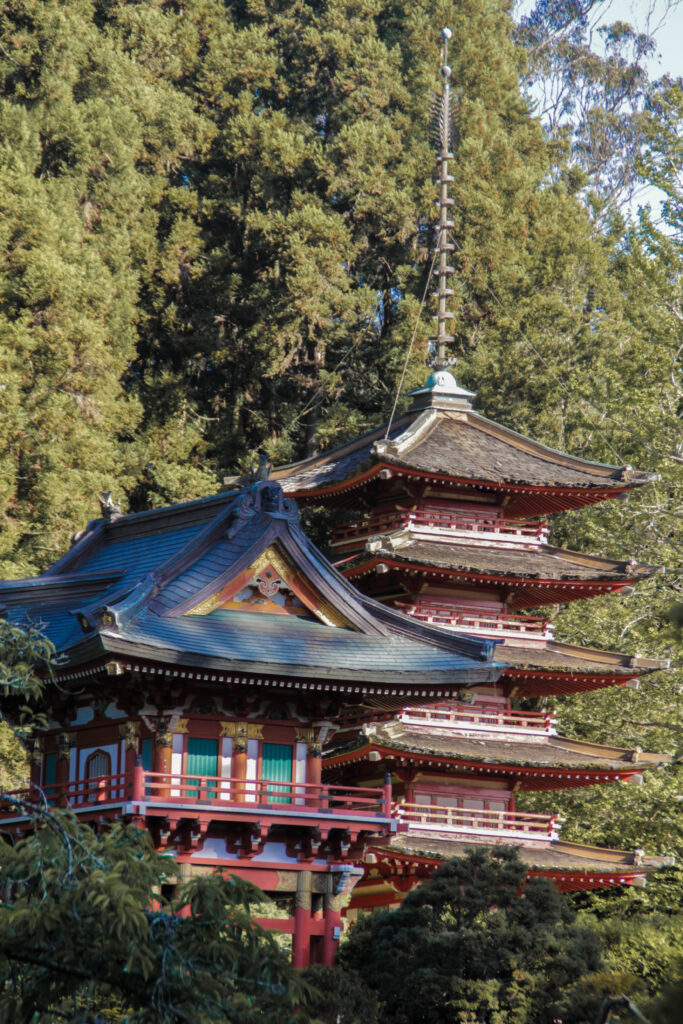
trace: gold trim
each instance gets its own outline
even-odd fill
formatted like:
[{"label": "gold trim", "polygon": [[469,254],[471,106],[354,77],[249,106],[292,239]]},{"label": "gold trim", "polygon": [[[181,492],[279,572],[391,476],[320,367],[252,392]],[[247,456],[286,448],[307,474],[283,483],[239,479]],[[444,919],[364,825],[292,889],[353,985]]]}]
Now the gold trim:
[{"label": "gold trim", "polygon": [[140,723],[127,721],[119,725],[119,736],[125,740],[125,750],[137,750],[140,728]]}]

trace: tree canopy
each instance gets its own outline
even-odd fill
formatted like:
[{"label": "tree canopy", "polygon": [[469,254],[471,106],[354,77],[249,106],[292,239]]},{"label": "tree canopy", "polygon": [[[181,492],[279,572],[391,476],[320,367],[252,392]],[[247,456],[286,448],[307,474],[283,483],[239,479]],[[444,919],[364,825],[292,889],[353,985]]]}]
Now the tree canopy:
[{"label": "tree canopy", "polygon": [[591,976],[600,966],[600,949],[592,930],[576,922],[574,910],[549,881],[537,878],[524,884],[526,868],[513,849],[501,848],[490,851],[477,850],[462,859],[446,862],[432,878],[411,891],[397,910],[376,912],[355,924],[341,954],[341,965],[378,996],[378,1024],[464,1024],[474,1021],[489,1024],[563,1021],[567,1023],[593,1021],[599,1000],[592,988]]}]

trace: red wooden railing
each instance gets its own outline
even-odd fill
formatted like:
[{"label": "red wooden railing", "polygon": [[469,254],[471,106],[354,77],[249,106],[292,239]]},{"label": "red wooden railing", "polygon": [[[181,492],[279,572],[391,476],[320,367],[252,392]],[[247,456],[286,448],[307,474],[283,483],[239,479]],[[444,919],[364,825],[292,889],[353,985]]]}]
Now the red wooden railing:
[{"label": "red wooden railing", "polygon": [[553,715],[541,712],[498,711],[494,709],[488,709],[473,707],[464,708],[404,707],[399,716],[401,721],[441,727],[448,727],[464,729],[495,728],[503,730],[530,731],[534,733],[554,734],[556,720]]},{"label": "red wooden railing", "polygon": [[407,527],[411,525],[433,528],[464,531],[530,539],[538,541],[544,540],[548,535],[548,524],[526,520],[509,520],[502,518],[464,513],[460,511],[442,510],[412,509],[379,513],[338,526],[332,531],[332,546],[347,543],[355,538]]},{"label": "red wooden railing", "polygon": [[561,819],[556,816],[519,812],[455,808],[440,806],[403,803],[395,805],[395,815],[408,831],[423,829],[438,832],[499,837],[509,837],[516,840],[545,841],[557,838]]},{"label": "red wooden railing", "polygon": [[553,627],[550,619],[546,617],[522,615],[498,612],[488,612],[425,599],[420,599],[413,603],[397,603],[396,606],[405,614],[427,622],[455,627],[464,630],[478,630],[488,633],[505,633],[519,635],[551,638],[553,634]]},{"label": "red wooden railing", "polygon": [[[238,806],[260,808],[285,806],[332,815],[359,814],[391,817],[391,787],[389,783],[379,788],[342,786],[296,782],[283,782],[149,772],[137,765],[131,773],[43,786],[41,790],[23,789],[10,794],[18,799],[33,800],[41,799],[41,792],[51,806],[71,806],[75,811],[102,803],[143,803],[152,807],[156,804],[189,806],[209,802],[218,808]],[[18,815],[16,808],[8,802],[0,805],[0,818]]]}]

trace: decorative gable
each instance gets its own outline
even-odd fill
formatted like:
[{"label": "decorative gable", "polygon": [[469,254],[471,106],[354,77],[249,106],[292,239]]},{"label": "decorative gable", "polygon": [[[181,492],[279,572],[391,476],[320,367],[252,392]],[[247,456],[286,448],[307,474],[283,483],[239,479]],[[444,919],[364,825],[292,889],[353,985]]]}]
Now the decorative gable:
[{"label": "decorative gable", "polygon": [[284,553],[277,544],[271,544],[246,568],[209,596],[203,598],[196,606],[185,609],[184,616],[209,616],[219,612],[248,612],[273,615],[291,615],[298,618],[318,620],[327,625],[350,628],[352,624],[336,611],[310,583]]}]

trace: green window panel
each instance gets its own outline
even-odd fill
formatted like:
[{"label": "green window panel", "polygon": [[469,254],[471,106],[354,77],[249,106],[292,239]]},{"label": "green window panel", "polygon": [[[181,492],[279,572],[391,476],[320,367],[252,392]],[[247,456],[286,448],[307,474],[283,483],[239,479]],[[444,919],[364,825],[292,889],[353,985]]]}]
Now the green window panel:
[{"label": "green window panel", "polygon": [[[204,739],[189,737],[187,743],[187,762],[186,775],[191,776],[214,777],[218,775],[218,740]],[[217,784],[214,782],[209,785],[207,795],[211,798],[215,798],[217,794]],[[199,790],[189,789],[186,795],[192,798],[200,797]]]},{"label": "green window panel", "polygon": [[[262,779],[269,782],[284,783],[292,783],[292,773],[293,751],[292,745],[263,743],[262,748]],[[267,785],[267,802],[289,802],[291,798],[291,785]],[[280,793],[284,795],[274,795]]]},{"label": "green window panel", "polygon": [[45,755],[44,764],[43,785],[47,790],[48,802],[53,804],[54,800],[53,791],[49,787],[55,786],[56,780],[56,771],[57,757],[56,753],[49,753]]},{"label": "green window panel", "polygon": [[[152,736],[141,740],[141,752],[142,766],[145,772],[151,772],[153,769],[153,746],[154,740]],[[151,793],[151,789],[148,784],[145,788],[145,796],[150,797]]]}]

